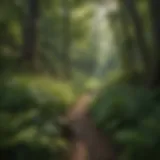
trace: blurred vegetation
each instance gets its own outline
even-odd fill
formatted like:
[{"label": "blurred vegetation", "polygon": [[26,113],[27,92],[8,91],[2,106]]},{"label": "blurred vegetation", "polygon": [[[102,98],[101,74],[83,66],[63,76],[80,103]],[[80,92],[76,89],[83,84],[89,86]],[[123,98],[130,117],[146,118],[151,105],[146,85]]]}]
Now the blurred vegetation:
[{"label": "blurred vegetation", "polygon": [[160,131],[159,124],[160,120],[159,116],[160,112],[159,105],[160,105],[159,96],[160,91],[152,92],[145,88],[141,87],[137,87],[123,83],[124,84],[117,84],[106,88],[108,89],[102,93],[96,100],[93,104],[93,106],[91,110],[91,114],[93,118],[100,130],[102,130],[105,134],[110,136],[115,145],[121,147],[120,159],[146,159],[150,158],[154,156],[154,159],[159,159],[160,137]]},{"label": "blurred vegetation", "polygon": [[5,81],[1,83],[0,90],[0,100],[1,104],[0,109],[0,122],[1,120],[0,129],[1,136],[0,139],[0,147],[5,155],[4,154],[4,159],[9,154],[11,154],[13,159],[18,159],[18,157],[21,159],[28,158],[28,154],[32,154],[30,158],[45,158],[46,153],[51,159],[53,154],[55,154],[65,149],[66,145],[64,141],[61,136],[61,129],[59,123],[59,116],[64,114],[66,110],[68,105],[72,102],[74,97],[71,89],[69,85],[51,79],[46,77],[29,75],[19,75],[17,76],[8,77]]},{"label": "blurred vegetation", "polygon": [[160,62],[160,1],[156,0],[76,0],[0,0],[0,122],[0,152],[2,155],[2,160],[43,159],[65,159],[67,144],[62,135],[62,128],[59,122],[59,117],[65,113],[68,108],[76,99],[83,92],[88,89],[100,89],[100,93],[92,104],[90,112],[98,128],[111,137],[115,145],[120,145],[122,149],[120,159],[124,160],[147,159],[151,159],[159,160],[160,140],[159,114],[160,114],[159,102],[160,94]]}]

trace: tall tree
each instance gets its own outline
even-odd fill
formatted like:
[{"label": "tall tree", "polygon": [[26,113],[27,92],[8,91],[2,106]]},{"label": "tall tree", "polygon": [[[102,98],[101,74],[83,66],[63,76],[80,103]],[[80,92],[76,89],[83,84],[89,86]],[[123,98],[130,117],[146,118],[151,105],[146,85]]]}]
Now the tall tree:
[{"label": "tall tree", "polygon": [[35,67],[35,57],[37,49],[37,33],[38,29],[39,13],[39,0],[27,0],[26,3],[27,1],[26,7],[27,5],[27,10],[26,17],[24,17],[24,22],[23,39],[23,43],[22,58],[22,62],[24,62],[30,67]]},{"label": "tall tree", "polygon": [[146,76],[148,76],[148,72],[150,71],[150,65],[151,67],[150,60],[150,53],[147,46],[146,41],[144,34],[143,25],[142,21],[138,13],[138,11],[136,5],[136,1],[134,0],[124,0],[124,5],[125,5],[129,15],[131,17],[133,24],[135,34],[140,51],[143,58],[145,70],[146,72]]},{"label": "tall tree", "polygon": [[149,0],[149,4],[151,16],[152,26],[153,37],[154,53],[155,53],[154,56],[154,65],[152,69],[151,81],[151,85],[152,87],[156,87],[160,85],[160,63],[159,65],[160,57],[160,1],[158,0]]},{"label": "tall tree", "polygon": [[[119,23],[118,27],[120,28],[115,29],[115,33],[117,32],[115,40],[116,38],[117,42],[117,46],[119,45],[118,51],[120,52],[120,58],[122,63],[122,67],[124,71],[127,71],[132,72],[134,70],[135,66],[135,57],[133,48],[135,45],[135,41],[134,43],[133,37],[130,32],[130,20],[128,18],[127,9],[126,11],[126,7],[123,2],[119,2],[119,6],[120,8],[118,13],[119,19],[118,17],[117,22]],[[121,37],[121,39],[120,41],[118,37]]]},{"label": "tall tree", "polygon": [[70,78],[71,74],[71,64],[70,57],[71,41],[71,7],[70,9],[71,5],[70,0],[62,0],[63,19],[62,20],[62,32],[63,36],[62,43],[62,51],[63,67],[65,76],[67,79]]}]

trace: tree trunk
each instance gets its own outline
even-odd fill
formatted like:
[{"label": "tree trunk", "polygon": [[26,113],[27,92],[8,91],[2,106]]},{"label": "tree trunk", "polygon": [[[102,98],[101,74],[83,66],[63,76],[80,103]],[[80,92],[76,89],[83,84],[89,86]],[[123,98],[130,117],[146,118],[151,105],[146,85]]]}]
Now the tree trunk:
[{"label": "tree trunk", "polygon": [[151,81],[150,79],[150,85],[152,88],[159,87],[160,85],[160,62],[159,64],[160,58],[160,1],[158,0],[149,0],[149,4],[151,17],[152,25],[153,38],[154,54],[154,63],[153,61],[154,66],[152,68],[152,73],[150,77]]},{"label": "tree trunk", "polygon": [[27,65],[27,67],[31,68],[35,67],[35,58],[37,50],[37,33],[38,29],[39,11],[39,0],[27,0],[27,13],[25,18],[24,19],[25,23],[24,21],[23,39],[23,43],[22,58],[21,57],[22,63],[23,63]]},{"label": "tree trunk", "polygon": [[[135,57],[133,47],[135,47],[135,43],[133,37],[132,37],[129,29],[129,25],[131,25],[126,12],[126,8],[124,4],[125,3],[119,2],[119,8],[120,6],[119,15],[120,15],[119,22],[119,28],[115,29],[116,33],[117,32],[116,36],[117,44],[119,45],[120,51],[120,58],[122,63],[122,67],[123,71],[127,72],[132,72],[135,68]],[[121,39],[118,38],[122,37],[121,38]]]},{"label": "tree trunk", "polygon": [[71,41],[71,18],[70,1],[68,0],[62,0],[63,19],[62,22],[62,33],[63,37],[62,42],[62,55],[63,69],[65,77],[65,78],[69,79],[71,76],[71,64],[70,57]]},{"label": "tree trunk", "polygon": [[149,73],[151,65],[153,65],[150,62],[150,53],[148,49],[145,37],[143,33],[144,32],[143,29],[143,24],[141,19],[139,15],[138,14],[137,7],[136,9],[136,4],[135,0],[124,0],[124,5],[125,3],[126,8],[128,11],[129,15],[131,18],[133,22],[133,25],[137,41],[139,48],[140,49],[144,64],[145,73],[145,77],[147,77]]}]

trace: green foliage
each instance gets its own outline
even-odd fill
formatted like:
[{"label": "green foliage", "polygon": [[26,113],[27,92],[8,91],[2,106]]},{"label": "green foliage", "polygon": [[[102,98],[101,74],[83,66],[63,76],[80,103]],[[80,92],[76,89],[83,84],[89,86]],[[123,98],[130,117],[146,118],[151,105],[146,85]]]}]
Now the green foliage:
[{"label": "green foliage", "polygon": [[[22,49],[24,36],[30,33],[23,33],[29,12],[27,10],[29,1],[17,0],[1,0],[0,5],[0,107],[0,152],[5,154],[3,159],[59,159],[58,155],[62,155],[62,150],[65,146],[64,142],[61,136],[61,127],[58,121],[60,115],[63,114],[74,98],[71,88],[74,88],[74,94],[79,94],[84,92],[84,88],[96,90],[103,87],[104,82],[107,87],[95,101],[91,110],[91,113],[98,127],[102,129],[108,134],[112,135],[113,141],[117,144],[121,144],[125,150],[120,158],[129,160],[136,159],[159,159],[158,152],[160,148],[160,133],[159,120],[160,108],[159,93],[152,92],[146,89],[141,87],[147,78],[142,75],[145,69],[144,64],[149,61],[148,67],[158,60],[156,53],[160,53],[154,47],[152,36],[155,31],[151,23],[155,21],[159,22],[158,17],[152,20],[150,18],[150,5],[148,5],[149,0],[136,0],[137,14],[142,22],[138,28],[136,28],[136,18],[134,21],[129,15],[130,9],[119,6],[118,10],[108,15],[99,22],[92,22],[98,14],[97,9],[102,10],[101,5],[96,5],[100,1],[86,0],[72,0],[68,1],[64,0],[55,0],[39,1],[39,16],[37,19],[37,30],[34,31],[37,39],[37,47],[35,44],[35,59],[34,63],[36,70],[32,71],[32,67],[25,65],[26,57],[20,62],[20,57],[23,57]],[[72,79],[70,79],[71,86],[63,82],[59,81],[68,69],[63,67],[67,60],[64,56],[68,58],[68,66],[71,65]],[[148,60],[145,60],[146,52],[142,53],[141,48],[143,41],[140,34],[136,33],[142,26],[147,49],[150,55]],[[102,43],[96,38],[100,36],[107,47],[107,56],[100,53]],[[97,78],[94,72],[99,66],[104,80]],[[112,11],[112,3],[116,1],[106,1],[103,7]],[[101,22],[108,23],[111,29],[102,30],[99,27]],[[15,76],[19,71],[24,72],[24,70],[31,73],[28,75],[19,75]],[[98,63],[98,59],[106,60],[103,68]],[[9,158],[5,156],[10,154],[9,149],[17,155],[13,157]],[[108,38],[113,29],[113,41],[111,42]],[[37,75],[37,69],[41,76],[35,76],[31,75],[34,71]],[[132,2],[135,0],[122,1],[118,0],[121,4],[125,2]],[[156,65],[151,69],[156,74]],[[67,53],[65,45],[71,48]],[[67,7],[70,14],[65,14]],[[53,79],[45,75],[52,75]],[[153,77],[149,73],[148,78]],[[27,69],[22,66],[27,66]],[[154,49],[156,52],[153,54]]]},{"label": "green foliage", "polygon": [[152,157],[153,155],[154,159],[160,159],[159,155],[157,158],[158,149],[160,146],[160,129],[159,125],[160,121],[160,107],[159,109],[160,101],[155,97],[159,97],[159,92],[152,92],[147,89],[141,87],[137,87],[126,84],[118,84],[107,88],[97,99],[93,104],[91,110],[91,114],[98,127],[103,130],[106,134],[110,134],[113,139],[113,141],[116,145],[119,144],[124,147],[124,152],[121,158],[123,159],[127,159],[131,160],[136,158],[137,159]]},{"label": "green foliage", "polygon": [[74,97],[71,90],[70,86],[61,82],[57,82],[52,79],[46,78],[39,76],[27,75],[29,76],[20,75],[22,76],[7,77],[4,82],[1,81],[0,88],[0,122],[0,134],[1,132],[0,141],[0,148],[16,147],[20,144],[27,146],[29,151],[32,147],[36,149],[48,148],[48,152],[50,150],[59,151],[65,147],[65,143],[62,139],[61,134],[61,128],[59,122],[59,116],[63,114],[68,106],[72,101]]}]

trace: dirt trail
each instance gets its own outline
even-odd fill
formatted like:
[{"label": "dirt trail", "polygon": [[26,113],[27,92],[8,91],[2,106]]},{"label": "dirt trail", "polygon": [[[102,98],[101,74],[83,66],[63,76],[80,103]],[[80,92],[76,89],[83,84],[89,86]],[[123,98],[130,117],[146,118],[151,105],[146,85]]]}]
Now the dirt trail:
[{"label": "dirt trail", "polygon": [[68,119],[72,121],[73,120],[77,119],[83,115],[85,115],[88,111],[90,104],[92,101],[94,97],[92,97],[94,96],[88,93],[86,93],[84,94],[79,98],[78,99],[75,104],[73,104],[71,108],[68,112],[67,115]]},{"label": "dirt trail", "polygon": [[69,121],[69,125],[72,131],[74,136],[72,139],[72,145],[71,150],[72,152],[71,156],[71,160],[115,160],[115,156],[110,143],[108,138],[98,131],[96,127],[88,113],[88,110],[90,105],[94,98],[94,94],[86,93],[81,96],[71,108],[68,112],[67,117]]}]

